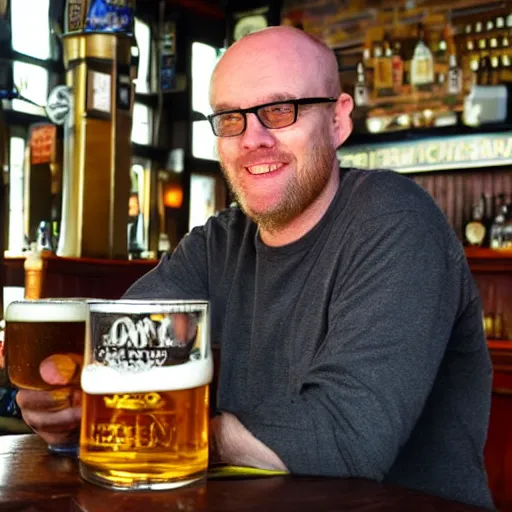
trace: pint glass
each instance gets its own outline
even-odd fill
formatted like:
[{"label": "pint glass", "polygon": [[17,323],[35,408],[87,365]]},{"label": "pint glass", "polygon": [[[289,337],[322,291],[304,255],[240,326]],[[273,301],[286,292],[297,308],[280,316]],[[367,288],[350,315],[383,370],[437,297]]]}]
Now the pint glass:
[{"label": "pint glass", "polygon": [[84,479],[111,489],[124,490],[142,490],[165,489],[179,487],[203,478],[206,472],[208,460],[209,386],[212,378],[213,368],[209,337],[209,311],[207,302],[189,301],[113,301],[99,303],[89,302],[89,323],[81,381],[83,392],[80,449],[80,473]]},{"label": "pint glass", "polygon": [[[9,304],[5,314],[6,326],[5,338],[6,346],[6,363],[10,382],[17,387],[34,390],[51,390],[54,395],[56,410],[70,406],[70,390],[60,390],[58,386],[53,386],[44,381],[40,374],[40,363],[49,356],[60,357],[62,365],[66,360],[72,364],[71,372],[75,367],[73,361],[81,361],[84,351],[86,316],[86,304],[83,300],[60,299],[56,300],[37,300],[15,301]],[[49,445],[50,451],[61,454],[76,454],[77,442],[64,445]],[[69,375],[70,384],[79,384],[80,374],[77,370],[75,375]]]}]

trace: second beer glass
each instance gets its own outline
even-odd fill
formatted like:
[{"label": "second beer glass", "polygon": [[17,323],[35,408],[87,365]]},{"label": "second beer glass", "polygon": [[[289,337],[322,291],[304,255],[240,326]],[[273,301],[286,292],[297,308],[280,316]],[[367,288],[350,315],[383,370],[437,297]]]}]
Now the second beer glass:
[{"label": "second beer glass", "polygon": [[213,372],[212,356],[210,351],[208,302],[191,301],[113,301],[89,304],[90,322],[86,340],[85,359],[81,380],[84,393],[80,448],[80,472],[84,479],[111,489],[127,490],[169,489],[187,484],[205,477],[208,460],[209,387]]}]

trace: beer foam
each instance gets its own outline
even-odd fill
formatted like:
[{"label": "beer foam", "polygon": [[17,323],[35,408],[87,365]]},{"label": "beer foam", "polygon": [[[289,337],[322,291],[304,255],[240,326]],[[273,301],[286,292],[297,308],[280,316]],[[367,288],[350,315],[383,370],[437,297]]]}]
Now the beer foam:
[{"label": "beer foam", "polygon": [[5,322],[78,322],[86,320],[86,302],[59,300],[61,301],[19,301],[11,302],[7,308],[5,318]]},{"label": "beer foam", "polygon": [[213,361],[211,357],[202,360],[191,361],[178,365],[162,367],[155,367],[149,370],[136,373],[122,372],[116,369],[101,365],[92,364],[83,368],[81,376],[81,384],[83,391],[89,394],[104,394],[137,393],[156,391],[169,391],[189,389],[209,384],[213,376]]}]

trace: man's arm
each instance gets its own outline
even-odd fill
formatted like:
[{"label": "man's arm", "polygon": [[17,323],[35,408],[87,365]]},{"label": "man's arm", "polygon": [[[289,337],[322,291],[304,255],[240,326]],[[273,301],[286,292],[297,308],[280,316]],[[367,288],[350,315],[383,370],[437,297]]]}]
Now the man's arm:
[{"label": "man's arm", "polygon": [[195,228],[182,239],[174,251],[164,255],[157,266],[134,283],[123,296],[124,299],[191,299],[205,300],[209,299],[207,258],[206,251],[205,228],[201,226]]},{"label": "man's arm", "polygon": [[210,427],[210,463],[215,462],[222,462],[235,465],[255,467],[259,468],[286,471],[287,469],[285,465],[275,453],[247,430],[238,420],[235,416],[229,413],[221,413],[211,420]]},{"label": "man's arm", "polygon": [[[62,386],[59,393],[46,391],[20,390],[17,395],[17,402],[21,410],[24,421],[49,444],[65,443],[76,438],[81,420],[81,392],[76,383],[73,388],[69,382],[73,374],[79,371],[76,366],[77,361],[68,360],[69,365],[60,363],[54,357],[49,361],[43,362],[40,368],[42,379],[53,385]],[[140,278],[125,294],[123,298],[136,299],[208,299],[206,246],[203,227],[195,229],[182,240],[172,255],[165,255],[157,267]]]}]

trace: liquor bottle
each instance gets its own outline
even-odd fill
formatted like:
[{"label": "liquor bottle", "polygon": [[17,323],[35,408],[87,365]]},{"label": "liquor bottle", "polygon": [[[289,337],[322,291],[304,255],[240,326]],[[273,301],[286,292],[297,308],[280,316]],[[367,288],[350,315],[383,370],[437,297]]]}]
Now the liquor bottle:
[{"label": "liquor bottle", "polygon": [[478,56],[477,55],[473,55],[470,61],[470,69],[471,73],[470,86],[477,85],[479,84],[479,76],[480,60]]},{"label": "liquor bottle", "polygon": [[432,52],[424,42],[424,31],[422,26],[420,23],[418,30],[418,40],[414,49],[413,57],[411,63],[410,79],[411,85],[421,88],[422,86],[431,85],[434,81],[434,64]]},{"label": "liquor bottle", "polygon": [[356,106],[367,106],[369,103],[369,92],[368,85],[365,78],[365,69],[363,63],[359,62],[357,65],[357,81],[354,87],[354,101]]},{"label": "liquor bottle", "polygon": [[374,47],[374,69],[375,67],[374,83],[375,91],[377,96],[381,96],[389,94],[392,90],[393,86],[392,61],[392,52],[389,45],[389,42],[385,40],[382,47],[378,42]]},{"label": "liquor bottle", "polygon": [[470,221],[465,226],[464,232],[466,243],[471,246],[481,246],[485,240],[486,230],[483,220],[484,216],[484,201],[482,196],[476,204],[472,208],[472,212]]},{"label": "liquor bottle", "polygon": [[499,194],[495,199],[495,206],[496,216],[491,226],[491,230],[489,238],[490,240],[489,244],[491,248],[498,249],[502,247],[503,243],[503,226],[505,222],[505,218],[507,214],[507,207],[505,203],[505,198],[503,194]]},{"label": "liquor bottle", "polygon": [[490,241],[492,225],[494,221],[494,204],[493,197],[489,194],[482,194],[484,207],[483,221],[486,231],[485,238],[482,245],[486,247],[490,247]]},{"label": "liquor bottle", "polygon": [[455,54],[451,54],[449,57],[448,83],[448,94],[452,95],[456,95],[460,93],[462,89],[462,71],[457,65],[457,60]]},{"label": "liquor bottle", "polygon": [[474,51],[475,47],[474,42],[472,36],[472,26],[471,24],[467,24],[464,31],[465,33],[466,48],[467,52],[471,52]]},{"label": "liquor bottle", "polygon": [[475,31],[476,49],[480,52],[485,52],[487,48],[487,41],[485,36],[483,33],[483,26],[482,22],[478,21],[475,25]]},{"label": "liquor bottle", "polygon": [[370,90],[374,83],[374,66],[371,59],[371,49],[369,45],[365,42],[363,49],[363,57],[362,61],[365,74],[366,81]]},{"label": "liquor bottle", "polygon": [[397,41],[394,45],[393,51],[392,62],[393,88],[393,90],[396,94],[400,94],[402,92],[402,88],[404,81],[404,63],[401,54],[401,44]]},{"label": "liquor bottle", "polygon": [[53,249],[51,241],[51,235],[50,224],[45,221],[41,221],[40,225],[39,223],[37,242],[37,250],[41,253],[45,252],[52,253]]},{"label": "liquor bottle", "polygon": [[492,36],[489,40],[489,48],[490,52],[489,65],[490,63],[489,70],[488,85],[497,85],[500,80],[500,55],[498,47],[498,40],[496,36]]},{"label": "liquor bottle", "polygon": [[380,85],[382,80],[381,73],[381,69],[380,61],[383,55],[382,47],[380,41],[376,41],[373,45],[373,84],[372,82],[374,96],[378,96],[380,91]]},{"label": "liquor bottle", "polygon": [[495,21],[495,27],[496,31],[500,32],[505,30],[505,20],[503,16],[498,16]]},{"label": "liquor bottle", "polygon": [[437,44],[437,48],[435,53],[435,57],[437,62],[445,62],[446,60],[447,53],[448,47],[447,40],[446,35],[447,37],[447,32],[446,28],[445,28],[440,39]]},{"label": "liquor bottle", "polygon": [[502,248],[508,249],[512,249],[512,203],[508,202],[502,207],[502,211],[504,208],[504,222],[502,228]]},{"label": "liquor bottle", "polygon": [[489,85],[490,77],[490,59],[488,55],[484,54],[480,59],[478,70],[478,85]]},{"label": "liquor bottle", "polygon": [[510,44],[508,35],[505,34],[501,40],[501,61],[500,66],[502,71],[509,70],[511,66],[512,61],[510,53]]}]

